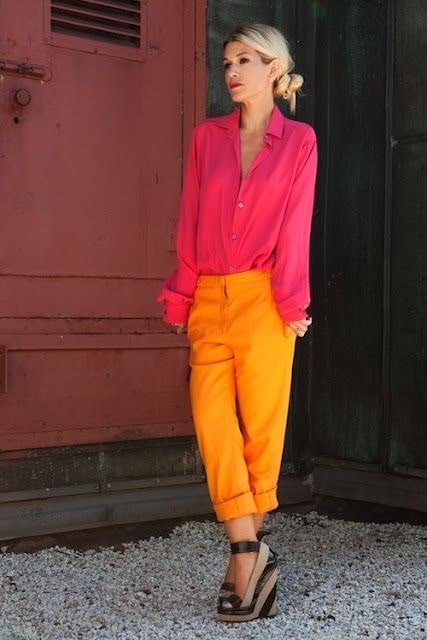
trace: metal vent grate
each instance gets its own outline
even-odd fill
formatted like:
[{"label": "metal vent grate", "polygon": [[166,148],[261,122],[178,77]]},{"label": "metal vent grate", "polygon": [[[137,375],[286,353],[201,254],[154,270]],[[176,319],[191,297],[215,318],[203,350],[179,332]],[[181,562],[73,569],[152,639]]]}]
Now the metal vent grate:
[{"label": "metal vent grate", "polygon": [[141,0],[51,0],[51,27],[54,32],[83,37],[138,48],[140,47],[141,17]]}]

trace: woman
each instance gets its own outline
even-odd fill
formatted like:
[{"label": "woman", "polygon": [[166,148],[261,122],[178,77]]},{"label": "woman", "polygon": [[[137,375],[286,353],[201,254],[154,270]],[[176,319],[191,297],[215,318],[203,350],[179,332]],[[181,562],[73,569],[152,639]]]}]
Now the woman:
[{"label": "woman", "polygon": [[178,333],[187,330],[190,347],[190,394],[196,434],[206,473],[211,500],[218,520],[223,522],[231,545],[231,555],[218,602],[218,620],[244,621],[276,614],[276,557],[257,536],[266,512],[278,507],[276,492],[283,449],[296,336],[303,337],[312,321],[306,310],[310,301],[309,272],[309,246],[317,161],[316,135],[310,125],[285,118],[274,102],[274,97],[283,97],[295,112],[295,94],[304,81],[301,76],[288,73],[294,67],[286,41],[280,32],[268,25],[252,24],[237,28],[224,43],[224,76],[232,101],[241,106],[229,115],[205,119],[193,129],[185,172],[177,235],[178,268],[168,278],[158,300],[164,302],[164,320],[172,324]]}]

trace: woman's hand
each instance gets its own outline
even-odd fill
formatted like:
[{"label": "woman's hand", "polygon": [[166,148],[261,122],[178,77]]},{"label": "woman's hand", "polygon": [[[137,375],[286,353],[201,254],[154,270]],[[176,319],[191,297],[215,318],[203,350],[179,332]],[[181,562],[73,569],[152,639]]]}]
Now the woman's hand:
[{"label": "woman's hand", "polygon": [[184,323],[173,323],[172,325],[174,333],[179,334],[186,333],[187,327],[188,326]]},{"label": "woman's hand", "polygon": [[305,334],[308,329],[308,328],[312,323],[312,318],[310,317],[304,320],[288,322],[286,323],[290,329],[294,331],[298,337],[304,337]]}]

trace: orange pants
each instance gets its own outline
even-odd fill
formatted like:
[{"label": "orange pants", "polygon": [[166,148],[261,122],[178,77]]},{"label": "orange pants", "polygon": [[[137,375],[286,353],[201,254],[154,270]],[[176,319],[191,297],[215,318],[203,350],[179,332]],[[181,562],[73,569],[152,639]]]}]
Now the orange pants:
[{"label": "orange pants", "polygon": [[277,507],[277,486],[285,435],[296,335],[283,322],[278,313],[272,294],[270,272],[253,270],[222,276],[199,276],[188,321],[188,337],[190,344],[190,395],[198,445],[205,467],[210,495],[218,520],[222,521],[253,513],[264,513]]}]

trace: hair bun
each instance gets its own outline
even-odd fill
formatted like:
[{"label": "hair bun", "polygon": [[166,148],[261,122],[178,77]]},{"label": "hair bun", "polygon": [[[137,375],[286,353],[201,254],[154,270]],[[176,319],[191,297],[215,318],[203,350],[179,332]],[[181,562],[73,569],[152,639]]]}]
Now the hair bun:
[{"label": "hair bun", "polygon": [[296,92],[299,91],[303,84],[304,80],[302,76],[298,74],[288,73],[284,73],[280,78],[277,85],[275,95],[279,95],[289,102],[291,114],[295,112],[296,102]]},{"label": "hair bun", "polygon": [[302,76],[298,74],[290,74],[286,73],[283,77],[284,82],[283,83],[283,98],[289,100],[292,95],[302,87],[304,81]]},{"label": "hair bun", "polygon": [[283,97],[287,93],[291,79],[291,75],[288,73],[284,73],[281,78],[281,85],[283,89]]}]

